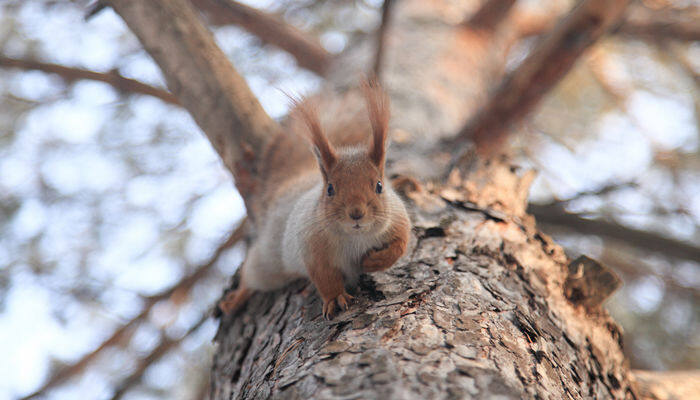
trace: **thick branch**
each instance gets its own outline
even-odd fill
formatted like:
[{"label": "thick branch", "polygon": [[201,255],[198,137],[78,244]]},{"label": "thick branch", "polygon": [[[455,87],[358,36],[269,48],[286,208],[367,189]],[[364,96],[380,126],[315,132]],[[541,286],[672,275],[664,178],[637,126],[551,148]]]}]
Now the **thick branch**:
[{"label": "thick branch", "polygon": [[231,0],[190,0],[193,4],[206,14],[211,23],[216,25],[233,24],[237,25],[259,38],[265,43],[275,46],[291,54],[300,66],[321,75],[325,74],[332,60],[332,55],[325,50],[316,38],[289,24],[279,17]]},{"label": "thick branch", "polygon": [[199,266],[190,274],[186,276],[173,286],[157,294],[147,297],[140,313],[118,328],[110,337],[103,341],[100,345],[73,364],[64,367],[57,371],[37,390],[21,399],[26,400],[42,395],[52,388],[59,385],[68,379],[79,374],[106,349],[119,343],[131,332],[133,328],[147,317],[155,304],[175,296],[179,297],[189,292],[192,287],[204,277],[208,275],[224,251],[230,248],[244,237],[247,228],[245,219],[215,251],[206,263]]},{"label": "thick branch", "polygon": [[485,0],[479,10],[476,11],[466,22],[467,25],[475,29],[495,29],[498,25],[506,16],[516,1],[514,0]]},{"label": "thick branch", "polygon": [[279,126],[268,116],[243,79],[216,44],[210,32],[205,28],[192,5],[187,0],[110,0],[109,3],[124,20],[162,70],[169,87],[203,130],[229,170],[233,171],[238,189],[244,199],[250,214],[254,214],[251,207],[254,203],[253,198],[259,184],[257,173],[259,161],[269,139],[279,130]]},{"label": "thick branch", "polygon": [[58,75],[65,80],[69,82],[79,80],[91,80],[103,82],[108,84],[120,91],[147,95],[156,97],[168,103],[172,104],[179,105],[177,98],[172,94],[165,90],[154,87],[133,79],[127,78],[115,71],[105,72],[100,72],[50,63],[0,56],[0,66],[25,70],[37,70]]},{"label": "thick branch", "polygon": [[524,118],[539,102],[544,96],[572,67],[581,54],[613,26],[620,17],[628,0],[584,0],[562,20],[547,37],[543,38],[522,64],[501,82],[486,104],[466,126],[459,133],[458,140],[473,139],[482,150],[495,147],[503,140],[511,126]]},{"label": "thick branch", "polygon": [[528,212],[535,216],[539,223],[564,227],[583,234],[596,235],[621,241],[641,249],[662,253],[667,256],[692,260],[700,260],[700,248],[689,243],[673,239],[646,231],[634,229],[600,219],[586,219],[580,215],[568,213],[558,206],[529,204]]},{"label": "thick branch", "polygon": [[[345,398],[431,399],[436,398],[588,398],[634,398],[620,344],[620,333],[612,320],[601,310],[589,319],[565,297],[561,284],[568,278],[564,253],[540,234],[527,219],[506,219],[438,199],[437,194],[450,192],[461,198],[470,195],[459,177],[451,177],[456,186],[423,188],[408,195],[427,207],[413,206],[415,241],[405,258],[386,271],[361,278],[354,305],[330,322],[323,320],[320,301],[312,287],[301,282],[274,293],[259,293],[253,296],[238,316],[224,316],[216,340],[219,344],[215,353],[210,399],[266,399]],[[508,180],[515,172],[492,173]]]}]

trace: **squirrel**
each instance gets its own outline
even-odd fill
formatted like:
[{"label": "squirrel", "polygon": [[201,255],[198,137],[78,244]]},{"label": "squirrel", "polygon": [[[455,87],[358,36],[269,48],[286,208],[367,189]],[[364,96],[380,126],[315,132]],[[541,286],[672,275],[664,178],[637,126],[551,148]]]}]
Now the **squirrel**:
[{"label": "squirrel", "polygon": [[299,278],[308,278],[315,286],[323,301],[323,314],[326,319],[332,319],[338,307],[346,311],[354,298],[346,292],[345,285],[355,285],[361,274],[386,270],[400,258],[407,248],[411,225],[404,203],[385,180],[385,169],[389,116],[389,99],[377,82],[369,81],[362,85],[372,139],[367,143],[367,129],[342,128],[331,136],[341,145],[336,147],[323,130],[316,108],[307,101],[295,101],[290,115],[301,124],[314,152],[294,153],[292,141],[280,138],[267,156],[271,163],[276,160],[277,177],[271,176],[264,190],[264,212],[259,221],[259,237],[252,245],[242,266],[240,285],[219,303],[219,308],[228,315],[241,307],[255,291],[268,291],[278,289]]}]

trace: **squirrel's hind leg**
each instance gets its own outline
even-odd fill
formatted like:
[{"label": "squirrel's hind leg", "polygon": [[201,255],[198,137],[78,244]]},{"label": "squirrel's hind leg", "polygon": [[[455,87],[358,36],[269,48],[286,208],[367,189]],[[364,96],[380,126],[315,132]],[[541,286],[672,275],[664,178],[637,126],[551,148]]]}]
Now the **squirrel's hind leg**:
[{"label": "squirrel's hind leg", "polygon": [[257,254],[257,248],[254,244],[240,268],[240,280],[237,288],[229,293],[218,303],[218,307],[224,315],[229,315],[239,310],[247,301],[255,291],[255,287],[248,282],[251,277],[255,277],[254,269],[258,259]]},{"label": "squirrel's hind leg", "polygon": [[225,298],[219,302],[219,308],[223,313],[228,314],[236,311],[245,304],[248,299],[257,291],[269,291],[281,288],[295,278],[284,271],[282,264],[267,252],[262,251],[259,244],[255,243],[249,251],[246,258],[241,267],[241,276],[240,283],[237,289],[227,294]]}]

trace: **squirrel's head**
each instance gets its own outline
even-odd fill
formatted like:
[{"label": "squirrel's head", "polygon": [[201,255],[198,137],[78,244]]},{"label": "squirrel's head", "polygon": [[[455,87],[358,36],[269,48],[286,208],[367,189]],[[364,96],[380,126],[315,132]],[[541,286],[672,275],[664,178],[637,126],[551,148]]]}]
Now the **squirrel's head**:
[{"label": "squirrel's head", "polygon": [[388,224],[389,218],[385,191],[390,190],[388,182],[385,182],[384,171],[388,132],[389,112],[389,104],[387,96],[376,82],[370,81],[362,85],[371,126],[372,138],[368,146],[335,149],[322,131],[318,117],[312,107],[302,104],[297,104],[297,111],[309,129],[309,135],[320,169],[324,182],[320,201],[325,220],[335,222],[340,229],[350,234],[358,234],[372,232],[380,229]]}]

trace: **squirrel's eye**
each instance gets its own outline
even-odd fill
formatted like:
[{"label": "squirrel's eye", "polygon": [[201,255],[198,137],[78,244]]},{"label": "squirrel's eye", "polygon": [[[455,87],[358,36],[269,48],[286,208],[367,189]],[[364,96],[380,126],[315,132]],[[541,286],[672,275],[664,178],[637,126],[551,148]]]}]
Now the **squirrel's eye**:
[{"label": "squirrel's eye", "polygon": [[335,192],[334,188],[332,184],[329,184],[327,189],[327,193],[329,197],[334,195],[335,193]]},{"label": "squirrel's eye", "polygon": [[382,193],[382,184],[379,180],[376,185],[376,193],[378,193],[378,194]]}]

